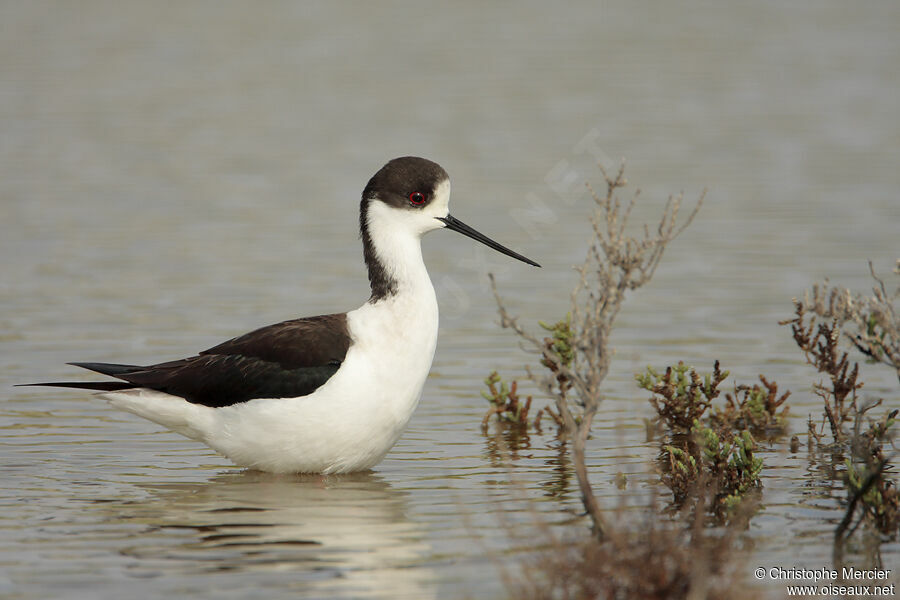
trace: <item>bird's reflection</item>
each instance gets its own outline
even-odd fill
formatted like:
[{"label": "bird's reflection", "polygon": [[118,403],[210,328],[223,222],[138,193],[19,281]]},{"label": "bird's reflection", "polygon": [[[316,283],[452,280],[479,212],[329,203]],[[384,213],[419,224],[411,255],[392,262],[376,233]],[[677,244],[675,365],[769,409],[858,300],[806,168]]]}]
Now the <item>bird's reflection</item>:
[{"label": "bird's reflection", "polygon": [[418,524],[407,519],[406,493],[397,491],[376,474],[367,473],[332,476],[312,475],[275,475],[251,471],[223,473],[204,482],[143,484],[137,485],[149,495],[144,501],[100,501],[110,522],[143,524],[143,531],[135,537],[135,544],[122,550],[122,554],[156,564],[159,559],[183,561],[184,568],[200,573],[214,571],[290,571],[302,578],[304,570],[310,576],[308,582],[328,597],[340,597],[349,589],[354,597],[432,597],[431,571],[419,565],[431,553]]}]

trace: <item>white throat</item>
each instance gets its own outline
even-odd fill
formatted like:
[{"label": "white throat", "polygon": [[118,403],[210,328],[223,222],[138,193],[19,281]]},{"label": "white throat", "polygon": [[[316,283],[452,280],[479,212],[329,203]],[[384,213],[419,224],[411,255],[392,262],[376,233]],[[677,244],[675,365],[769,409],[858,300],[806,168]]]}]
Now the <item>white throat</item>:
[{"label": "white throat", "polygon": [[368,223],[370,239],[376,259],[387,276],[396,286],[396,294],[407,294],[424,286],[432,287],[423,259],[421,245],[421,235],[413,231],[403,222],[398,222],[397,211],[380,202],[372,202],[368,212]]}]

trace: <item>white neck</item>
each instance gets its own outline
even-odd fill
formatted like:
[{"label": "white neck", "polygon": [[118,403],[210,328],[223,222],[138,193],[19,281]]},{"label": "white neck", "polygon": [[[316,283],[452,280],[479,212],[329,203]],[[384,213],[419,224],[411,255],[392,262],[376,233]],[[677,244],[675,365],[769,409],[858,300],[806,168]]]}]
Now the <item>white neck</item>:
[{"label": "white neck", "polygon": [[369,207],[367,217],[368,231],[371,245],[375,258],[387,277],[394,285],[396,295],[417,295],[434,296],[434,291],[422,257],[421,242],[422,233],[405,223],[402,214],[380,202],[372,202]]}]

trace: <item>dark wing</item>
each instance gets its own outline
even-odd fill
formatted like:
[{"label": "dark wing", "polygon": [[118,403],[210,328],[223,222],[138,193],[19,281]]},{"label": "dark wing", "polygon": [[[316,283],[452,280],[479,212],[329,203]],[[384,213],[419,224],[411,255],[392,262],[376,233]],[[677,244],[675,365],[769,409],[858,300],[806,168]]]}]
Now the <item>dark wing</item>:
[{"label": "dark wing", "polygon": [[351,343],[347,324],[346,313],[339,313],[292,320],[264,327],[232,339],[200,353],[200,355],[241,355],[279,364],[285,368],[315,367],[342,362]]},{"label": "dark wing", "polygon": [[258,398],[296,397],[308,395],[322,385],[338,370],[352,342],[347,327],[346,314],[334,314],[293,320],[271,325],[225,342],[189,358],[147,366],[123,365],[100,363],[76,363],[72,364],[121,379],[125,382],[67,383],[39,384],[105,390],[145,387],[182,397],[190,402],[213,407],[227,406]]}]

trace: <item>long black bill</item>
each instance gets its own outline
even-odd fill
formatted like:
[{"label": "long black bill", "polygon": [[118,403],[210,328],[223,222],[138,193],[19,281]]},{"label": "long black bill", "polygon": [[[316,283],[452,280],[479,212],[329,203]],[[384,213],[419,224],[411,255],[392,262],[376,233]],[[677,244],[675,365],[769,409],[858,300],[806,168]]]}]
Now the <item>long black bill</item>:
[{"label": "long black bill", "polygon": [[447,229],[458,232],[482,243],[504,254],[536,267],[541,267],[541,265],[501,245],[462,222],[448,214],[446,218],[436,217],[439,220],[445,223]]}]

